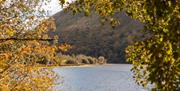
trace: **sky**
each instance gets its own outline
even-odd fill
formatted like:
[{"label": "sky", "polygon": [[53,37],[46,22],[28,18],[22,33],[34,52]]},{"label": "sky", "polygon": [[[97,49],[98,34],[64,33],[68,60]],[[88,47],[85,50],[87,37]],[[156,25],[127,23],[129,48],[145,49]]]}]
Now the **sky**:
[{"label": "sky", "polygon": [[62,10],[61,6],[59,4],[59,0],[51,0],[51,2],[43,7],[44,8],[48,10],[50,14],[51,15],[52,15],[60,11],[61,10]]},{"label": "sky", "polygon": [[[62,10],[62,9],[59,3],[59,0],[39,0],[43,2],[50,1],[46,6],[44,2],[43,5],[41,8],[49,11],[49,14],[52,15]],[[9,4],[10,6],[13,0],[6,0],[6,3],[4,4],[8,4],[4,6],[10,7],[9,6]],[[76,0],[65,0],[69,2],[75,1]],[[2,0],[0,0],[0,1],[1,1]]]},{"label": "sky", "polygon": [[[49,4],[44,6],[43,8],[47,9],[48,11],[49,9],[49,14],[52,15],[62,10],[62,8],[59,4],[59,0],[51,0],[51,2]],[[76,0],[65,0],[71,2]]]}]

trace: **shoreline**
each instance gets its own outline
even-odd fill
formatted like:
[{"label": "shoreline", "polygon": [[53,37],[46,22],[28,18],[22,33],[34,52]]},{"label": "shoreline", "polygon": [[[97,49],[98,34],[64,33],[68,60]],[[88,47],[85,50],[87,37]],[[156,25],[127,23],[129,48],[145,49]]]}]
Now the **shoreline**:
[{"label": "shoreline", "polygon": [[[101,66],[107,66],[114,65],[118,65],[120,64],[115,64],[108,63],[104,64],[85,64],[73,65],[75,64],[71,65],[60,65],[59,67],[66,68],[79,67],[77,68],[82,67],[88,67]],[[126,65],[130,65],[128,64],[123,64]]]},{"label": "shoreline", "polygon": [[60,65],[59,67],[67,68],[74,67],[91,67],[96,66],[107,65],[109,64],[100,64],[102,65],[98,64],[82,64],[78,65]]}]

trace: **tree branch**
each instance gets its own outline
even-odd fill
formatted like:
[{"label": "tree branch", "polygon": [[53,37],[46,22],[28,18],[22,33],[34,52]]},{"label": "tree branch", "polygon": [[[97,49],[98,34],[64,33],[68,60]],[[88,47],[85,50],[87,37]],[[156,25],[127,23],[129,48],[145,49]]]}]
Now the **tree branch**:
[{"label": "tree branch", "polygon": [[29,38],[23,38],[25,39],[17,38],[8,38],[4,39],[0,39],[0,41],[3,41],[14,40],[27,41],[31,41],[35,40],[40,41],[52,41],[56,39],[50,39],[52,38],[46,39],[35,39],[31,38],[33,39]]}]

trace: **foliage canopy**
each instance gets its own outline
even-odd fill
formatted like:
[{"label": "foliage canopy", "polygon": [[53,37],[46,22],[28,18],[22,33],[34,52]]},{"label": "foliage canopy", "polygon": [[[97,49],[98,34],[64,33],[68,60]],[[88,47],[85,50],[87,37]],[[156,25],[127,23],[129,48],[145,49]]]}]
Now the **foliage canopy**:
[{"label": "foliage canopy", "polygon": [[42,7],[42,3],[48,3],[48,0],[44,1],[40,0],[0,0],[0,91],[52,91],[54,88],[55,79],[57,79],[57,77],[55,73],[50,69],[43,67],[48,65],[45,65],[40,64],[40,63],[45,62],[45,64],[52,64],[54,63],[56,51],[58,50],[58,46],[50,44],[49,42],[54,41],[47,34],[48,30],[52,30],[56,27],[55,26],[53,19],[46,17],[45,12],[41,7]]},{"label": "foliage canopy", "polygon": [[177,0],[76,0],[74,4],[70,4],[67,10],[77,13],[83,12],[87,17],[91,12],[95,12],[102,17],[102,22],[110,22],[114,27],[119,22],[114,18],[114,14],[119,13],[123,11],[133,18],[138,20],[144,24],[144,31],[148,31],[151,37],[144,40],[128,47],[126,50],[127,55],[127,59],[132,62],[133,66],[132,70],[137,83],[145,87],[150,83],[153,84],[152,91],[178,91],[180,88],[180,56],[180,41],[179,43],[180,37],[180,29],[179,25],[180,21],[180,2]]},{"label": "foliage canopy", "polygon": [[[145,86],[150,82],[155,86],[151,90],[160,91],[178,91],[180,88],[180,47],[179,49],[180,31],[179,23],[180,17],[180,2],[177,0],[76,0],[74,4],[70,4],[70,6],[66,9],[72,11],[75,13],[84,12],[84,14],[88,16],[91,12],[95,12],[102,17],[102,22],[110,22],[113,27],[120,23],[114,18],[114,14],[124,11],[130,16],[142,22],[145,26],[144,30],[149,32],[151,34],[151,38],[149,38],[143,41],[135,43],[135,44],[128,47],[126,51],[128,59],[134,65],[132,70],[138,84]],[[8,90],[16,91],[21,89],[29,91],[35,90],[39,91],[52,90],[53,86],[54,77],[56,77],[51,70],[44,69],[37,64],[38,61],[53,61],[57,48],[55,45],[50,45],[49,42],[40,40],[38,39],[48,40],[47,31],[53,29],[54,25],[50,18],[45,17],[44,11],[40,9],[41,5],[41,0],[0,0],[0,90],[10,91]],[[60,0],[62,5],[65,4],[65,0]],[[43,69],[43,73],[41,73]]]}]

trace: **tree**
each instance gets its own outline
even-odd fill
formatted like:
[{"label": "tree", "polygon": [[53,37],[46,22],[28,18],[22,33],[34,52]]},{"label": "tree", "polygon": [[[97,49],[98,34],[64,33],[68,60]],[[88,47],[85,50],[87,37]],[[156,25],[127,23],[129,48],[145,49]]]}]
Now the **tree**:
[{"label": "tree", "polygon": [[[48,3],[48,0],[12,0],[0,0],[0,91],[51,91],[54,89],[54,85],[55,81],[57,78],[56,74],[49,68],[46,67],[51,63],[55,63],[55,56],[56,52],[58,49],[57,45],[55,45],[49,42],[56,42],[55,38],[50,38],[47,34],[48,30],[52,30],[55,28],[53,19],[46,16],[44,9],[41,9],[42,3]],[[44,63],[44,61],[46,65],[41,64],[39,63]]]},{"label": "tree", "polygon": [[92,11],[96,13],[102,17],[102,23],[106,22],[110,22],[113,27],[119,24],[118,19],[114,18],[114,13],[126,12],[130,16],[135,19],[139,20],[140,22],[144,23],[144,31],[147,31],[151,37],[139,42],[135,43],[134,45],[130,45],[126,50],[127,55],[127,59],[132,62],[133,66],[132,70],[137,83],[145,87],[150,83],[153,84],[152,91],[176,91],[180,90],[179,83],[180,85],[180,57],[179,59],[180,53],[180,41],[179,43],[180,37],[180,29],[179,24],[180,16],[180,2],[177,0],[76,0],[74,4],[69,4],[69,7],[65,10],[70,11],[74,13],[84,13],[87,17]]}]

